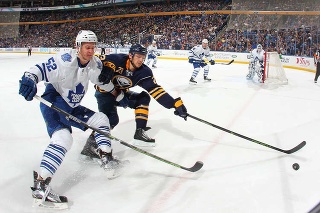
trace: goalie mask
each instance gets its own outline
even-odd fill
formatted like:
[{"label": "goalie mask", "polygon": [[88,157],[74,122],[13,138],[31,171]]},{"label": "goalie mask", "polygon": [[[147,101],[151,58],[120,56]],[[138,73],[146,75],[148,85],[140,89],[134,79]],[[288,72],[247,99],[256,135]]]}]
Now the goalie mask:
[{"label": "goalie mask", "polygon": [[257,52],[260,52],[262,50],[262,46],[263,45],[259,44],[257,46]]}]

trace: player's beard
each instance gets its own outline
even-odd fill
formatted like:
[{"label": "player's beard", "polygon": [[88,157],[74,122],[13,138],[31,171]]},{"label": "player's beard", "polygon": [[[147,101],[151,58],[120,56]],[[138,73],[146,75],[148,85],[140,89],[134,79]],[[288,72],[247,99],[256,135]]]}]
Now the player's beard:
[{"label": "player's beard", "polygon": [[131,59],[130,62],[135,69],[139,69],[142,65],[142,63],[140,66],[136,65],[137,64],[133,62],[133,59]]}]

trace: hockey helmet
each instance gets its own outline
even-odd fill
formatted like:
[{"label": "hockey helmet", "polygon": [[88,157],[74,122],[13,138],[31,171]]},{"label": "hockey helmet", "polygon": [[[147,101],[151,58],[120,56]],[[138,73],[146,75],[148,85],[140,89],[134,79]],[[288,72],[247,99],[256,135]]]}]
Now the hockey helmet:
[{"label": "hockey helmet", "polygon": [[130,53],[133,55],[136,53],[144,55],[148,54],[147,53],[147,49],[140,44],[135,44],[131,46],[129,52]]},{"label": "hockey helmet", "polygon": [[203,39],[202,42],[203,43],[204,43],[208,44],[208,40],[207,39]]},{"label": "hockey helmet", "polygon": [[98,41],[97,37],[95,33],[89,30],[80,30],[76,38],[76,46],[79,47],[80,47],[82,42],[92,42],[97,43]]},{"label": "hockey helmet", "polygon": [[257,47],[257,49],[262,49],[262,45],[260,44],[258,44]]},{"label": "hockey helmet", "polygon": [[154,40],[153,39],[152,44],[156,44],[156,41]]}]

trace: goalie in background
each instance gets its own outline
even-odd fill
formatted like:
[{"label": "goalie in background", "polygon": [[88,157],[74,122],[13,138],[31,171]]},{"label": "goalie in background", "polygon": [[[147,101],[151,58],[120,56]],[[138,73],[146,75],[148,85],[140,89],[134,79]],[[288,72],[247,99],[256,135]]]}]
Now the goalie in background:
[{"label": "goalie in background", "polygon": [[197,45],[192,48],[189,52],[189,57],[188,55],[189,63],[192,63],[194,68],[192,75],[189,81],[192,84],[197,84],[197,80],[196,82],[195,79],[197,76],[201,68],[205,69],[204,70],[204,80],[207,81],[211,81],[210,77],[209,79],[208,76],[209,70],[209,66],[204,59],[207,59],[212,66],[213,64],[214,66],[215,62],[212,58],[211,60],[210,52],[210,48],[208,46],[208,41],[207,39],[203,39],[201,45]]},{"label": "goalie in background", "polygon": [[249,68],[249,72],[246,77],[248,81],[249,80],[252,80],[255,74],[256,73],[258,77],[258,81],[261,83],[263,83],[264,64],[264,55],[265,51],[262,49],[262,45],[260,44],[258,44],[256,48],[251,52],[250,59]]},{"label": "goalie in background", "polygon": [[314,83],[317,83],[318,78],[320,74],[320,50],[319,47],[314,55],[314,63],[316,67],[316,72],[314,80]]},{"label": "goalie in background", "polygon": [[157,62],[157,56],[160,56],[159,52],[157,50],[157,45],[155,40],[153,40],[151,46],[150,44],[147,48],[147,58],[146,65],[148,65],[148,67],[151,62],[152,62],[152,68],[157,68],[156,64]]}]

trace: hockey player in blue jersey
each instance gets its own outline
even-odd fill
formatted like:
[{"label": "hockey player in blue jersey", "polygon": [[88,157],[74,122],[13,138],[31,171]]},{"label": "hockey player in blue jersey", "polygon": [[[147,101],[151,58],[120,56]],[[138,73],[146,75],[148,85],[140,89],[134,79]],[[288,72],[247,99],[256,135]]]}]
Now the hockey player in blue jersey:
[{"label": "hockey player in blue jersey", "polygon": [[[32,101],[37,92],[37,83],[44,80],[46,87],[42,98],[87,124],[104,132],[109,135],[110,127],[108,117],[103,113],[99,112],[95,112],[81,105],[80,104],[88,89],[89,81],[105,91],[110,92],[114,91],[114,87],[110,80],[112,76],[101,73],[102,68],[102,64],[98,57],[94,56],[97,42],[97,36],[91,31],[83,30],[78,33],[76,40],[76,48],[78,49],[59,53],[42,62],[37,64],[24,73],[20,82],[19,94],[23,96],[28,101]],[[63,161],[73,142],[71,127],[75,127],[86,131],[85,127],[61,114],[53,109],[41,103],[40,108],[43,117],[46,124],[48,134],[50,138],[50,143],[45,150],[40,164],[40,168],[38,172],[34,172],[34,185],[31,187],[33,196],[37,205],[50,208],[67,208],[67,197],[59,195],[51,190],[49,183]],[[97,145],[97,154],[102,167],[110,173],[110,178],[114,178],[114,171],[120,167],[122,162],[114,157],[112,154],[111,140],[104,135],[96,132],[94,135]],[[46,202],[51,202],[47,206]]]},{"label": "hockey player in blue jersey", "polygon": [[[129,54],[113,54],[99,56],[104,66],[102,71],[108,73],[110,72],[114,74],[112,80],[117,92],[117,96],[105,90],[98,85],[95,85],[96,90],[95,94],[98,104],[98,109],[109,117],[110,124],[112,129],[118,124],[119,120],[117,110],[117,106],[134,109],[135,113],[136,129],[134,136],[134,144],[138,146],[155,146],[155,139],[149,137],[146,132],[149,128],[147,125],[149,109],[150,96],[154,98],[157,102],[167,109],[174,108],[176,115],[180,116],[186,120],[187,114],[187,110],[180,97],[175,99],[166,92],[156,81],[151,69],[143,63],[146,57],[147,52],[146,48],[139,44],[135,44],[130,47]],[[91,150],[94,150],[96,145],[94,142],[95,138],[91,134],[81,153],[82,155],[94,158],[98,156]],[[139,93],[131,91],[129,89],[136,86],[138,86],[146,90]],[[110,103],[114,103],[111,106]]]},{"label": "hockey player in blue jersey", "polygon": [[148,65],[148,67],[151,62],[152,62],[152,68],[157,68],[156,64],[158,59],[157,60],[157,56],[159,56],[160,55],[157,50],[157,45],[155,40],[153,40],[151,46],[150,44],[147,48],[147,56],[146,65]]},{"label": "hockey player in blue jersey", "polygon": [[212,80],[208,77],[209,71],[209,66],[205,61],[206,58],[212,66],[213,65],[215,64],[215,61],[211,58],[210,53],[210,49],[208,46],[208,41],[207,39],[203,39],[201,45],[197,45],[192,48],[189,52],[189,57],[188,55],[189,63],[193,63],[193,67],[194,69],[192,75],[189,81],[192,84],[197,84],[197,81],[195,80],[201,68],[203,68],[204,72],[204,80],[206,81],[210,81]]}]

